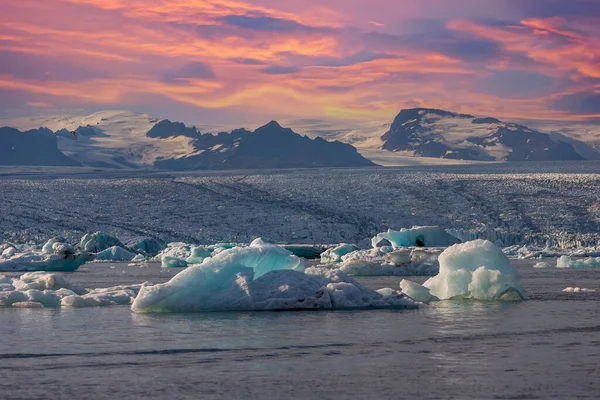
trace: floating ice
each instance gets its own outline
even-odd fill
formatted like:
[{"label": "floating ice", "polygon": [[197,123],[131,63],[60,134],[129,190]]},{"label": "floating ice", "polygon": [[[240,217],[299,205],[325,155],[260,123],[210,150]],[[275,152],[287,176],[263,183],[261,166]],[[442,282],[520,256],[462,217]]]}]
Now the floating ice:
[{"label": "floating ice", "polygon": [[320,255],[321,263],[324,264],[341,262],[343,256],[354,251],[358,250],[357,246],[352,244],[340,244],[338,247],[328,249]]},{"label": "floating ice", "polygon": [[411,249],[399,249],[395,250],[391,247],[379,247],[374,249],[364,250],[357,250],[342,256],[340,263],[326,264],[324,266],[330,269],[337,269],[351,276],[433,276],[439,272],[439,267],[437,259],[441,252],[440,250],[415,248]]},{"label": "floating ice", "polygon": [[408,280],[403,280],[400,282],[400,286],[402,293],[403,293],[412,299],[419,302],[428,303],[432,301],[440,300],[431,294],[429,289],[423,286]]},{"label": "floating ice", "polygon": [[166,283],[153,286],[144,286],[131,307],[134,312],[148,313],[153,312],[183,312],[249,310],[323,309],[380,307],[415,307],[414,303],[397,293],[392,296],[385,296],[362,286],[339,271],[329,271],[322,269],[311,269],[304,272],[304,264],[302,260],[281,247],[264,243],[259,238],[246,248],[238,247],[226,250],[180,273]]},{"label": "floating ice", "polygon": [[203,262],[205,258],[211,257],[211,253],[208,248],[201,246],[194,246],[189,244],[178,242],[174,243],[169,243],[166,249],[165,249],[157,255],[156,259],[160,260],[163,268],[186,268],[190,264],[199,264]]},{"label": "floating ice", "polygon": [[429,289],[432,295],[442,300],[457,299],[497,300],[512,300],[527,299],[528,295],[521,285],[519,274],[499,248],[489,241],[477,240],[471,242],[455,245],[445,250],[439,257],[440,271],[438,275],[426,281],[423,286]]},{"label": "floating ice", "polygon": [[371,241],[372,247],[377,247],[380,242],[385,239],[391,243],[393,247],[408,247],[412,246],[427,247],[447,247],[461,242],[460,240],[448,233],[443,229],[437,226],[431,227],[414,227],[410,229],[404,228],[399,231],[388,230],[388,232],[378,234]]},{"label": "floating ice", "polygon": [[[17,251],[13,246],[5,250],[0,257],[0,271],[8,272],[21,271],[74,271],[87,262],[93,260],[95,257],[87,252],[75,253],[75,250],[69,245],[61,243],[52,243],[52,247],[44,246],[44,251],[34,250],[29,250],[22,252]],[[50,254],[46,252],[50,247],[54,250]]]},{"label": "floating ice", "polygon": [[114,246],[126,247],[119,239],[108,234],[103,232],[95,232],[97,233],[88,234],[84,235],[81,240],[78,247],[83,251],[91,252],[96,253],[100,252]]},{"label": "floating ice", "polygon": [[59,307],[87,307],[117,305],[130,305],[142,285],[119,286],[111,288],[89,290],[75,287],[60,276],[55,274],[42,272],[31,272],[14,279],[0,276],[0,282],[4,282],[0,285],[0,307]]},{"label": "floating ice", "polygon": [[564,289],[563,288],[563,292],[572,293],[592,293],[597,291],[594,289],[583,288],[575,287],[568,287]]},{"label": "floating ice", "polygon": [[600,257],[590,257],[578,260],[574,260],[568,256],[561,256],[557,261],[556,267],[565,269],[570,268],[600,268]]},{"label": "floating ice", "polygon": [[120,246],[114,246],[100,252],[96,254],[95,259],[101,261],[132,261],[137,255],[133,253]]},{"label": "floating ice", "polygon": [[544,269],[551,268],[551,265],[549,263],[545,262],[537,262],[533,267],[533,268],[540,269]]}]

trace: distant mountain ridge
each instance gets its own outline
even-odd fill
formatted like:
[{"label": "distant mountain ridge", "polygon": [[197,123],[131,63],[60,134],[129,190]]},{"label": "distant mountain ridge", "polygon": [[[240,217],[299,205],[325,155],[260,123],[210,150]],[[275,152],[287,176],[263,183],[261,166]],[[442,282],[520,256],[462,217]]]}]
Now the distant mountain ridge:
[{"label": "distant mountain ridge", "polygon": [[[245,129],[236,129],[229,133],[222,132],[216,135],[208,134],[198,134],[192,145],[197,149],[190,155],[175,159],[157,160],[155,164],[156,168],[177,169],[252,169],[285,168],[338,167],[358,167],[375,166],[375,164],[362,156],[353,146],[336,141],[330,142],[320,138],[311,139],[297,134],[290,129],[281,127],[276,121],[272,121],[252,132]],[[169,121],[161,121],[158,125],[162,135],[171,135],[183,129],[190,129]],[[155,134],[155,128],[149,134]],[[167,127],[171,123],[171,130]]]},{"label": "distant mountain ridge", "polygon": [[31,130],[23,132],[11,127],[2,127],[0,130],[0,165],[24,165],[47,166],[78,166],[82,165],[59,151],[57,144],[57,138],[50,129],[42,128]]},{"label": "distant mountain ridge", "polygon": [[[476,117],[472,115],[455,113],[438,109],[417,108],[402,110],[396,117],[387,132],[381,137],[383,149],[394,152],[410,152],[416,156],[437,158],[484,161],[539,161],[562,160],[583,160],[587,158],[596,158],[600,156],[590,145],[572,140],[563,140],[558,136],[545,133],[514,123],[506,123],[492,117]],[[580,152],[576,150],[575,146],[579,148]]]}]

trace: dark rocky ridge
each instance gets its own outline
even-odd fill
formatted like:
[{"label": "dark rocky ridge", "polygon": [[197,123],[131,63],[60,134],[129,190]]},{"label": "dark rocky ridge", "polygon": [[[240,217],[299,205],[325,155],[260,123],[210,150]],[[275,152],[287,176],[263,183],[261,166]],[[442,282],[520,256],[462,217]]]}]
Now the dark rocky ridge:
[{"label": "dark rocky ridge", "polygon": [[298,168],[325,167],[352,167],[375,166],[375,164],[360,155],[353,146],[339,142],[329,142],[321,138],[312,139],[294,133],[291,129],[283,128],[274,120],[252,132],[244,129],[238,129],[229,133],[209,134],[200,134],[194,143],[196,151],[189,156],[177,159],[165,159],[155,162],[157,168],[174,169],[241,169]]}]

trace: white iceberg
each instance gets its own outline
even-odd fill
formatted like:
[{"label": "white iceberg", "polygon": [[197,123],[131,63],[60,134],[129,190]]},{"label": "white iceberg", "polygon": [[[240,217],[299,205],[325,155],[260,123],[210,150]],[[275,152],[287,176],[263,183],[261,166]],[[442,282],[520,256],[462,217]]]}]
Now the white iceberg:
[{"label": "white iceberg", "polygon": [[330,264],[323,264],[324,268],[337,269],[351,276],[431,276],[436,275],[439,271],[439,265],[437,259],[441,251],[434,249],[424,249],[420,248],[406,249],[395,249],[388,246],[364,250],[356,250],[341,257],[341,262]]},{"label": "white iceberg", "polygon": [[528,299],[528,294],[522,286],[518,272],[507,257],[503,254],[502,250],[489,241],[481,240],[476,240],[471,242],[455,245],[445,250],[439,257],[440,270],[438,275],[427,280],[422,286],[429,289],[432,295],[442,300],[459,299],[494,300],[519,300]]},{"label": "white iceberg", "polygon": [[582,259],[577,260],[573,260],[570,256],[565,256],[558,258],[556,266],[558,268],[564,269],[571,268],[600,268],[600,257],[589,257]]},{"label": "white iceberg", "polygon": [[118,246],[113,246],[102,251],[96,254],[95,259],[98,261],[132,261],[136,256],[136,254],[129,251],[122,247]]},{"label": "white iceberg", "polygon": [[545,262],[537,262],[533,267],[533,268],[540,269],[546,269],[551,268],[551,265],[549,263]]},{"label": "white iceberg", "polygon": [[583,288],[575,287],[568,287],[564,289],[563,288],[563,292],[572,293],[592,293],[597,291],[594,289]]},{"label": "white iceberg", "polygon": [[400,282],[400,286],[402,293],[403,293],[412,299],[419,302],[427,303],[439,300],[438,298],[432,295],[429,289],[423,286],[408,280],[403,280]]},{"label": "white iceberg", "polygon": [[163,268],[186,268],[190,264],[201,264],[205,259],[210,257],[211,253],[209,249],[203,246],[196,246],[180,242],[175,242],[167,244],[167,248],[160,252],[155,258],[161,262]]},{"label": "white iceberg", "polygon": [[386,240],[390,242],[393,247],[409,247],[413,246],[424,247],[447,247],[461,242],[459,239],[453,236],[438,226],[433,226],[429,227],[415,227],[408,229],[404,228],[399,231],[388,230],[388,232],[381,233],[371,239],[371,244],[375,249],[381,241]]},{"label": "white iceberg", "polygon": [[256,310],[325,309],[378,307],[415,307],[414,303],[398,293],[393,296],[385,296],[362,286],[339,271],[331,271],[315,268],[304,271],[304,261],[280,246],[267,244],[257,239],[249,247],[238,247],[226,250],[206,260],[200,265],[193,266],[183,271],[166,283],[158,285],[142,287],[132,306],[132,311],[141,313],[162,312],[182,312]]},{"label": "white iceberg", "polygon": [[89,307],[115,305],[130,305],[142,286],[142,285],[119,286],[111,288],[97,289],[84,289],[73,286],[63,278],[56,274],[41,272],[33,272],[24,274],[17,278],[0,277],[0,307],[62,307]]},{"label": "white iceberg", "polygon": [[483,300],[512,299],[528,299],[528,294],[521,285],[518,272],[507,257],[503,254],[502,250],[489,241],[481,240],[476,240],[471,242],[455,245],[445,250],[439,257],[440,269],[439,274],[425,282],[423,286],[430,289],[431,294],[442,300],[460,298]]}]

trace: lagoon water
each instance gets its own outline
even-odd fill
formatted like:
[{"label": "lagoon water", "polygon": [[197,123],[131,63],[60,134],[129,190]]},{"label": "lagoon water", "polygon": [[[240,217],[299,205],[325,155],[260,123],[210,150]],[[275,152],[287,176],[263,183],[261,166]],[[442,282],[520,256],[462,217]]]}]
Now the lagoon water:
[{"label": "lagoon water", "polygon": [[[579,398],[599,398],[600,391],[600,270],[534,270],[530,261],[515,261],[521,273],[523,285],[531,294],[531,300],[517,303],[441,302],[415,310],[385,311],[212,313],[149,315],[133,314],[127,306],[75,309],[0,309],[0,399],[75,398],[108,399],[118,398],[199,399],[394,398],[560,399]],[[65,277],[74,285],[90,288],[147,281],[160,282],[167,280],[175,272],[162,270],[155,263],[145,268],[110,263],[88,265]],[[359,280],[371,288],[396,287],[400,279],[395,277],[372,277]],[[596,289],[596,293],[562,293],[568,285]]]}]

